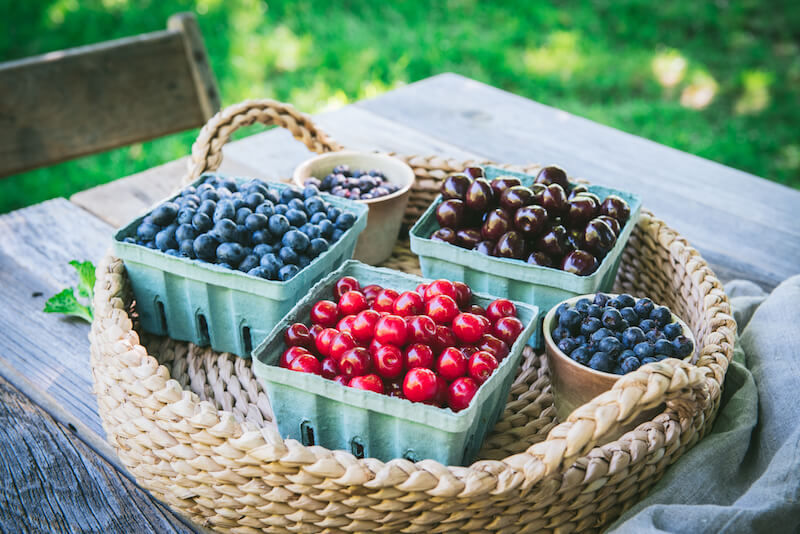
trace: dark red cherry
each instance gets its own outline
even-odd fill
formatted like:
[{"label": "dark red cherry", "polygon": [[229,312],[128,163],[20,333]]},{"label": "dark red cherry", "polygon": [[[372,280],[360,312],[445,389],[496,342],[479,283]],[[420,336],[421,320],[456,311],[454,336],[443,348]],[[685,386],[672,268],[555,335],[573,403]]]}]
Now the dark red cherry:
[{"label": "dark red cherry", "polygon": [[464,171],[464,173],[473,178],[484,178],[485,174],[484,169],[481,167],[472,166],[474,167],[467,167]]},{"label": "dark red cherry", "polygon": [[494,179],[490,182],[496,198],[500,198],[505,190],[511,187],[521,185],[521,181],[517,178],[512,176],[501,176]]},{"label": "dark red cherry", "polygon": [[527,262],[528,264],[541,266],[546,267],[553,267],[553,263],[550,257],[542,252],[534,252],[529,255]]},{"label": "dark red cherry", "polygon": [[440,241],[452,244],[456,244],[456,233],[453,229],[445,227],[437,230],[431,234],[430,239],[436,241]]},{"label": "dark red cherry", "polygon": [[567,226],[572,227],[584,227],[586,223],[597,215],[599,206],[593,198],[586,196],[575,196],[568,204],[566,215],[565,215]]},{"label": "dark red cherry", "polygon": [[513,186],[505,190],[500,198],[500,205],[511,213],[513,213],[522,206],[528,205],[533,203],[533,192],[527,187],[520,185],[518,186]]},{"label": "dark red cherry", "polygon": [[592,252],[602,257],[612,248],[616,241],[616,237],[610,226],[604,221],[598,219],[593,219],[586,226],[584,237],[584,242],[587,249]]},{"label": "dark red cherry", "polygon": [[521,259],[524,257],[525,249],[525,243],[524,239],[520,233],[515,231],[509,231],[502,235],[495,246],[494,255],[500,257]]},{"label": "dark red cherry", "polygon": [[585,193],[589,191],[587,186],[583,184],[577,184],[570,190],[568,196],[568,200],[572,200],[576,196],[581,193]]},{"label": "dark red cherry", "polygon": [[615,235],[619,236],[620,231],[621,227],[620,223],[615,218],[605,215],[601,215],[596,218],[607,223],[611,228]]},{"label": "dark red cherry", "polygon": [[566,253],[569,247],[566,229],[560,225],[555,225],[536,242],[536,249],[552,257],[561,257]]},{"label": "dark red cherry", "polygon": [[581,249],[586,248],[583,241],[584,235],[584,227],[578,228],[571,228],[568,230],[567,237],[570,249]]},{"label": "dark red cherry", "polygon": [[466,206],[472,210],[478,212],[482,212],[486,210],[492,205],[494,198],[493,191],[489,182],[485,178],[480,178],[473,181],[467,190],[465,200]]},{"label": "dark red cherry", "polygon": [[569,190],[569,184],[566,172],[561,168],[557,166],[548,166],[540,170],[535,180],[535,183],[539,183],[548,186],[552,184],[557,184],[561,186],[564,191]]},{"label": "dark red cherry", "polygon": [[593,193],[589,192],[580,193],[580,196],[589,197],[593,198],[596,202],[599,207],[602,203],[602,201],[599,196]]},{"label": "dark red cherry", "polygon": [[549,215],[554,217],[565,213],[568,207],[566,194],[563,188],[557,184],[550,184],[542,194],[542,206],[547,210]]},{"label": "dark red cherry", "polygon": [[548,219],[547,211],[543,207],[535,205],[521,206],[516,212],[514,219],[514,225],[523,235],[530,238],[539,234],[546,226]]},{"label": "dark red cherry", "polygon": [[488,212],[481,229],[481,235],[484,240],[497,241],[504,234],[513,228],[512,220],[505,211],[499,209],[495,209]]},{"label": "dark red cherry", "polygon": [[530,187],[533,196],[532,197],[533,204],[542,206],[544,198],[544,193],[547,189],[546,185],[533,183]]},{"label": "dark red cherry", "polygon": [[598,266],[597,258],[588,252],[581,250],[574,250],[565,256],[562,262],[562,269],[567,272],[582,276],[586,276],[594,272]]},{"label": "dark red cherry", "polygon": [[496,242],[492,241],[485,240],[478,243],[473,249],[484,255],[492,255],[495,247],[495,243]]},{"label": "dark red cherry", "polygon": [[481,240],[481,233],[475,229],[461,229],[456,232],[456,243],[457,245],[470,250],[474,248]]},{"label": "dark red cherry", "polygon": [[619,221],[620,225],[624,225],[630,215],[630,209],[626,201],[618,196],[614,195],[610,195],[604,200],[600,206],[600,213],[614,218]]},{"label": "dark red cherry", "polygon": [[464,218],[465,206],[463,201],[455,199],[449,199],[439,204],[436,209],[436,219],[441,227],[448,227],[456,229],[461,228]]},{"label": "dark red cherry", "polygon": [[450,199],[457,199],[463,201],[466,197],[466,193],[472,182],[471,178],[465,174],[460,173],[449,176],[443,183],[440,189],[442,196],[445,200]]}]

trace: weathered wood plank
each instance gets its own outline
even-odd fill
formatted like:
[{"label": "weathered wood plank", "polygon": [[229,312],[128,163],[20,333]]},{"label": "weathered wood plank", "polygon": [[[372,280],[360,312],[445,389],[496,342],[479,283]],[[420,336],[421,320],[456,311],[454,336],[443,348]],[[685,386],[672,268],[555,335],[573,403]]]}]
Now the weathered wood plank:
[{"label": "weathered wood plank", "polygon": [[0,176],[11,175],[22,171],[200,126],[214,113],[213,101],[208,98],[208,89],[202,89],[202,102],[198,95],[200,70],[191,66],[189,61],[207,61],[204,55],[186,51],[190,40],[179,28],[50,53],[0,65]]},{"label": "weathered wood plank", "polygon": [[446,73],[355,104],[384,117],[493,160],[514,163],[559,163],[571,173],[594,182],[637,192],[643,197],[645,206],[667,221],[699,249],[723,278],[741,277],[753,280],[769,288],[800,270],[800,227],[794,223],[796,207],[800,202],[799,192],[734,169],[628,134],[456,75]]},{"label": "weathered wood plank", "polygon": [[69,431],[31,403],[6,381],[0,378],[0,532],[128,532],[157,533],[194,532],[188,523],[134,484],[77,439]]}]

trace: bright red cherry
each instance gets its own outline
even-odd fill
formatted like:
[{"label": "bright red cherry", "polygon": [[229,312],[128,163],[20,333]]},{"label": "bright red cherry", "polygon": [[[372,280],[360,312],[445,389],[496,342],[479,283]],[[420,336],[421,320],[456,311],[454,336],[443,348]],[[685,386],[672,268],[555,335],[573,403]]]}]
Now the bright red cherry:
[{"label": "bright red cherry", "polygon": [[460,349],[467,359],[469,359],[474,353],[478,352],[478,350],[475,346],[469,345],[467,346],[460,347]]},{"label": "bright red cherry", "polygon": [[366,374],[370,368],[370,357],[368,351],[361,347],[355,347],[344,352],[337,361],[341,374],[349,378]]},{"label": "bright red cherry", "polygon": [[403,317],[421,314],[424,308],[423,300],[416,292],[406,291],[399,295],[393,304],[393,313]]},{"label": "bright red cherry", "polygon": [[457,281],[453,283],[456,293],[456,302],[459,308],[463,310],[467,310],[470,305],[470,303],[472,296],[472,292],[470,288],[465,283]]},{"label": "bright red cherry", "polygon": [[427,289],[427,284],[422,283],[424,284],[419,284],[415,289],[415,290],[420,297],[424,298],[426,289]]},{"label": "bright red cherry", "polygon": [[432,349],[427,345],[417,343],[408,346],[405,351],[404,354],[405,365],[407,369],[418,368],[416,367],[432,368],[434,363],[434,355]]},{"label": "bright red cherry", "polygon": [[468,360],[462,351],[454,347],[448,347],[442,352],[437,361],[436,370],[441,377],[448,381],[452,381],[466,374]]},{"label": "bright red cherry", "polygon": [[444,326],[437,326],[436,331],[436,335],[430,347],[438,354],[446,348],[457,345],[457,340],[451,328]]},{"label": "bright red cherry", "polygon": [[492,334],[496,337],[505,342],[509,347],[513,345],[516,340],[524,329],[523,323],[517,317],[501,317],[494,325],[492,329]]},{"label": "bright red cherry", "polygon": [[391,397],[404,398],[402,381],[390,381],[386,380],[384,383],[384,391],[387,396]]},{"label": "bright red cherry", "polygon": [[347,293],[343,294],[339,300],[338,306],[341,316],[354,315],[368,308],[366,297],[359,291],[348,291]]},{"label": "bright red cherry", "polygon": [[427,368],[415,368],[408,371],[403,382],[403,392],[406,398],[413,402],[424,402],[432,400],[436,396],[437,390],[437,376],[433,371]]},{"label": "bright red cherry", "polygon": [[313,324],[309,329],[309,332],[312,337],[312,338],[316,339],[320,333],[324,330],[323,326],[317,324]]},{"label": "bright red cherry", "polygon": [[333,291],[334,296],[337,300],[341,298],[341,296],[350,291],[362,291],[359,283],[354,277],[346,276],[339,279],[335,284]]},{"label": "bright red cherry", "polygon": [[370,391],[381,394],[384,393],[384,386],[381,378],[374,374],[369,374],[362,376],[358,376],[351,378],[348,385],[353,388]]},{"label": "bright red cherry", "polygon": [[426,301],[426,309],[425,313],[435,321],[440,324],[450,324],[455,317],[459,312],[458,307],[454,299],[445,295],[437,295]]},{"label": "bright red cherry", "polygon": [[375,339],[373,338],[370,343],[368,347],[368,350],[370,354],[373,358],[379,349],[385,345],[379,342]]},{"label": "bright red cherry", "polygon": [[398,292],[391,289],[382,289],[377,295],[372,305],[372,309],[381,312],[385,311],[385,312],[393,313],[393,306],[394,302],[399,296]]},{"label": "bright red cherry", "polygon": [[338,365],[335,359],[331,357],[328,357],[323,360],[321,364],[321,374],[324,378],[332,380],[337,376],[340,372]]},{"label": "bright red cherry", "polygon": [[347,315],[340,320],[336,325],[336,329],[342,332],[346,332],[352,335],[352,331],[353,327],[356,317],[355,315]]},{"label": "bright red cherry", "polygon": [[283,353],[281,357],[279,362],[279,366],[284,368],[288,368],[293,360],[298,356],[304,354],[311,354],[306,348],[297,346],[293,346],[286,349]]},{"label": "bright red cherry", "polygon": [[344,386],[348,386],[349,382],[349,378],[341,374],[336,376],[333,379],[333,381],[338,383]]},{"label": "bright red cherry", "polygon": [[487,317],[494,323],[502,317],[510,316],[515,317],[517,313],[515,305],[510,300],[504,299],[497,299],[489,304],[486,310]]},{"label": "bright red cherry", "polygon": [[436,335],[436,324],[430,317],[423,315],[417,315],[405,318],[407,326],[407,342],[414,343],[420,343],[430,345],[433,341]]},{"label": "bright red cherry", "polygon": [[390,345],[383,345],[373,353],[373,360],[374,368],[381,377],[388,379],[393,379],[399,377],[403,373],[404,367],[404,358],[402,352],[397,347]]},{"label": "bright red cherry", "polygon": [[448,399],[449,393],[449,385],[447,381],[443,378],[441,376],[437,376],[437,390],[435,395],[432,401],[429,401],[429,404],[433,404],[440,407],[446,407]]},{"label": "bright red cherry", "polygon": [[322,357],[326,357],[330,356],[330,347],[335,337],[339,335],[339,331],[332,328],[326,328],[315,338],[315,344],[317,351]]},{"label": "bright red cherry", "polygon": [[310,314],[311,321],[324,327],[333,327],[339,319],[338,307],[334,302],[327,300],[321,300],[313,305]]},{"label": "bright red cherry", "polygon": [[301,323],[294,323],[288,327],[284,334],[284,339],[287,346],[300,346],[309,349],[313,349],[314,345],[314,339],[310,333],[308,327]]},{"label": "bright red cherry", "polygon": [[329,352],[329,356],[337,360],[339,359],[344,352],[355,347],[356,347],[356,342],[350,333],[340,331],[338,335],[334,337],[330,344]]},{"label": "bright red cherry", "polygon": [[309,353],[305,354],[300,354],[291,361],[288,368],[293,371],[317,374],[321,374],[321,365],[318,359]]},{"label": "bright red cherry", "polygon": [[505,342],[490,334],[486,334],[482,336],[477,345],[478,350],[489,352],[496,358],[498,362],[502,361],[509,353],[509,347]]},{"label": "bright red cherry", "polygon": [[460,411],[468,407],[472,399],[478,391],[478,385],[473,379],[466,377],[461,377],[452,382],[449,387],[448,404],[451,409],[455,412]]},{"label": "bright red cherry", "polygon": [[473,304],[468,307],[466,311],[473,314],[482,316],[486,317],[486,310],[482,307],[481,306],[476,304]]},{"label": "bright red cherry", "polygon": [[364,310],[357,314],[355,318],[352,322],[351,333],[357,341],[368,342],[373,338],[375,327],[380,317],[380,313],[373,310]]},{"label": "bright red cherry", "polygon": [[426,288],[423,300],[428,301],[439,295],[445,295],[455,300],[456,298],[456,290],[453,282],[441,279],[431,282]]},{"label": "bright red cherry", "polygon": [[400,347],[405,344],[407,336],[407,326],[405,320],[399,316],[390,314],[380,318],[376,325],[374,335],[376,340],[383,344],[391,344]]},{"label": "bright red cherry", "polygon": [[452,326],[453,331],[457,339],[464,343],[476,343],[487,331],[487,327],[483,317],[469,313],[460,313],[453,319]]},{"label": "bright red cherry", "polygon": [[372,284],[374,285],[369,285],[363,288],[362,292],[365,296],[369,305],[371,306],[378,294],[383,288],[380,286]]},{"label": "bright red cherry", "polygon": [[485,351],[477,351],[469,358],[468,367],[468,372],[470,377],[474,379],[477,383],[481,384],[486,381],[489,377],[499,365],[495,357],[491,354]]}]

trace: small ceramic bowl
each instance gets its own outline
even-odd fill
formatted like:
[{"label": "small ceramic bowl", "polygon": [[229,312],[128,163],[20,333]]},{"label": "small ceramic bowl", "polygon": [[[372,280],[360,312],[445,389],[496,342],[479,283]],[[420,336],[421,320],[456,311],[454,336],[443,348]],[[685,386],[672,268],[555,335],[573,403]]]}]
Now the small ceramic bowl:
[{"label": "small ceramic bowl", "polygon": [[398,190],[388,195],[372,199],[357,201],[368,205],[369,209],[366,229],[360,234],[353,257],[361,262],[373,265],[378,265],[390,257],[397,238],[415,177],[413,170],[404,162],[396,158],[385,155],[352,151],[338,151],[317,156],[306,161],[296,168],[293,175],[293,182],[301,188],[308,178],[313,177],[320,179],[331,173],[334,167],[345,164],[352,169],[370,170],[375,169],[383,172],[389,182],[399,186]]},{"label": "small ceramic bowl", "polygon": [[[546,355],[547,355],[554,395],[554,401],[559,421],[564,421],[574,409],[588,402],[598,395],[612,388],[616,381],[624,375],[619,375],[595,370],[572,359],[558,348],[552,337],[552,333],[557,325],[555,313],[560,303],[549,310],[544,319],[543,327]],[[672,313],[673,322],[677,321],[683,329],[683,334],[692,341],[695,346],[695,350],[684,360],[693,364],[696,351],[696,344],[693,334],[686,323]],[[650,419],[658,413],[658,408],[642,414],[630,427]],[[595,294],[577,296],[563,301],[571,306],[582,298],[594,299]],[[613,298],[617,294],[605,293]]]}]

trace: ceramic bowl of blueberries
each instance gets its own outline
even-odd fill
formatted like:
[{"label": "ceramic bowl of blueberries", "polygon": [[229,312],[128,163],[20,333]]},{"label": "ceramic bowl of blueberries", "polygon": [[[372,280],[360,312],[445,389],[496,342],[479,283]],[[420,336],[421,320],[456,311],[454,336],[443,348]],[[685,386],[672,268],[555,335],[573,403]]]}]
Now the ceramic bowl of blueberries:
[{"label": "ceramic bowl of blueberries", "polygon": [[357,243],[354,258],[365,263],[375,265],[382,263],[390,256],[397,238],[415,177],[413,171],[405,162],[390,156],[352,151],[337,151],[315,157],[298,166],[294,172],[293,179],[297,186],[305,188],[316,188],[321,192],[367,204],[369,209],[368,224]]},{"label": "ceramic bowl of blueberries", "polygon": [[[554,401],[559,419],[563,422],[573,410],[611,388],[622,375],[634,371],[643,365],[669,358],[676,358],[694,362],[695,344],[690,328],[666,307],[658,305],[648,298],[636,298],[627,294],[596,293],[578,296],[565,300],[546,314],[543,326],[545,344],[554,392]],[[649,412],[641,421],[656,413]]]}]

